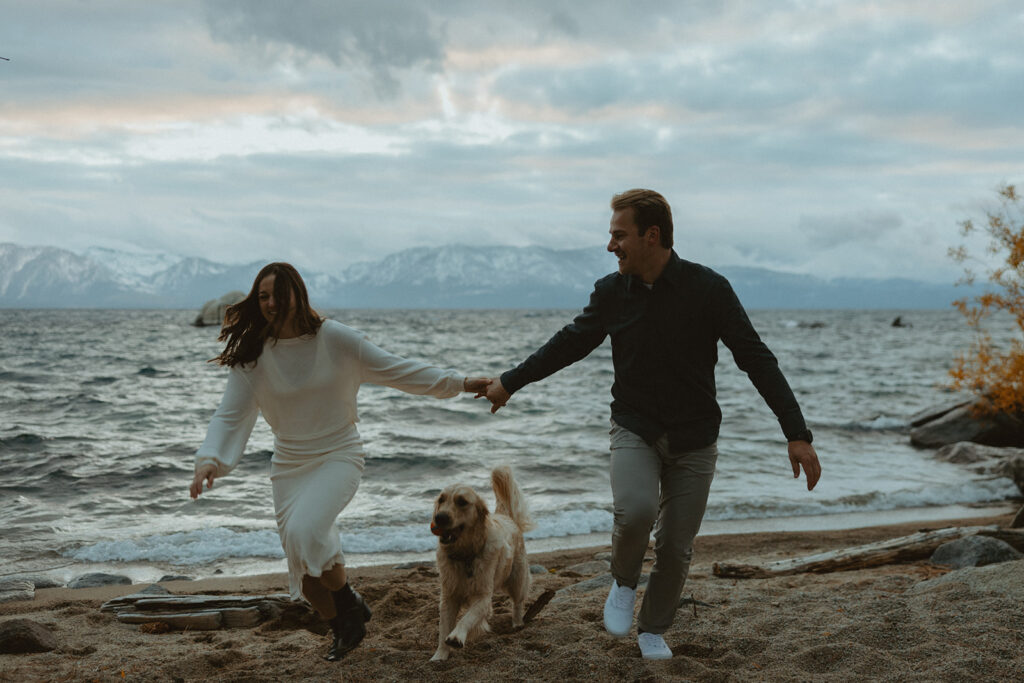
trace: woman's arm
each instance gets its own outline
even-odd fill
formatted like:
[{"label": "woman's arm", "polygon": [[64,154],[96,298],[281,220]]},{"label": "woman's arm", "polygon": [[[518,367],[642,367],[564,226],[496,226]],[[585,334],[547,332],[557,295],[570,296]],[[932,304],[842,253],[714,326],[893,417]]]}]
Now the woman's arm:
[{"label": "woman's arm", "polygon": [[453,370],[446,370],[417,361],[406,359],[386,351],[375,345],[364,337],[359,344],[359,360],[363,369],[362,381],[387,386],[412,394],[429,395],[439,398],[450,398],[464,391],[478,391],[484,384],[481,378],[468,378]]},{"label": "woman's arm", "polygon": [[260,410],[249,383],[239,370],[233,368],[229,373],[227,385],[223,398],[208,427],[206,438],[196,454],[195,476],[190,489],[191,497],[196,498],[202,490],[202,481],[207,481],[207,488],[212,487],[214,478],[223,476],[232,470],[239,462]]}]

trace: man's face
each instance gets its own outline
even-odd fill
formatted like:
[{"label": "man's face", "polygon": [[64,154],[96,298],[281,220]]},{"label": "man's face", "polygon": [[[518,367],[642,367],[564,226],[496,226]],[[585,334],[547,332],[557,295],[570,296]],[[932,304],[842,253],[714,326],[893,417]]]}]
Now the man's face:
[{"label": "man's face", "polygon": [[624,275],[642,275],[650,261],[654,245],[651,240],[657,241],[656,232],[652,227],[643,236],[639,236],[639,229],[634,219],[634,213],[632,207],[614,211],[610,223],[610,240],[606,249],[617,256],[619,272]]}]

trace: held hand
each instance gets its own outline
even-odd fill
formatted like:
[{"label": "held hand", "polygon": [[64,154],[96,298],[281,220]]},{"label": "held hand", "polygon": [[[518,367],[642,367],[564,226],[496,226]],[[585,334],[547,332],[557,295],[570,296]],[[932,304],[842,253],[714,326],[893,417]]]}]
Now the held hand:
[{"label": "held hand", "polygon": [[208,464],[199,468],[196,472],[193,480],[189,488],[191,498],[196,500],[201,493],[204,479],[207,485],[207,489],[212,488],[215,477],[216,469],[214,465]]},{"label": "held hand", "polygon": [[789,457],[793,471],[794,478],[798,478],[802,466],[806,478],[808,491],[813,490],[821,475],[821,467],[815,450],[811,444],[805,441],[792,441],[787,444]]},{"label": "held hand", "polygon": [[475,393],[477,398],[483,396],[488,386],[491,382],[491,378],[485,377],[466,377],[463,382],[464,387],[463,391],[468,392]]},{"label": "held hand", "polygon": [[506,405],[511,396],[506,390],[502,384],[499,377],[490,382],[485,391],[481,396],[485,396],[491,403],[491,414],[496,413],[499,408]]}]

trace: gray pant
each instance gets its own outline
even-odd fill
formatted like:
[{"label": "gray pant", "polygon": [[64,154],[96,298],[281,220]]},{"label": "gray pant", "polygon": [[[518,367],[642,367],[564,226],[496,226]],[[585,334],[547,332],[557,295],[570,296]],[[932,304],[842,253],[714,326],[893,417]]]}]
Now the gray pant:
[{"label": "gray pant", "polygon": [[611,481],[614,509],[611,573],[619,585],[635,587],[639,579],[652,527],[655,539],[655,560],[644,595],[638,622],[639,631],[663,634],[671,625],[688,572],[692,555],[692,544],[702,521],[718,454],[717,444],[690,451],[670,453],[666,435],[650,446],[640,437],[613,422],[611,432]]}]

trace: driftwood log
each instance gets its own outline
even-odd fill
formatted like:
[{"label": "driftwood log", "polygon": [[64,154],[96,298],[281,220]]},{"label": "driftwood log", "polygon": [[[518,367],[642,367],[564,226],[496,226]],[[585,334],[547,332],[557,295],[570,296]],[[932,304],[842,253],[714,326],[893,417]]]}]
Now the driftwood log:
[{"label": "driftwood log", "polygon": [[100,609],[104,612],[114,612],[119,622],[134,624],[162,622],[173,628],[195,630],[209,630],[223,628],[251,628],[266,620],[275,618],[294,606],[287,594],[246,596],[210,595],[155,596],[144,594],[134,594],[113,599],[103,604]]},{"label": "driftwood log", "polygon": [[1024,532],[995,526],[955,527],[919,532],[911,535],[864,545],[795,558],[788,558],[758,565],[729,562],[713,563],[713,575],[724,578],[765,578],[803,573],[824,573],[873,567],[887,564],[927,559],[939,545],[963,537],[977,534],[990,536],[1006,542],[1019,550],[1024,551]]}]

